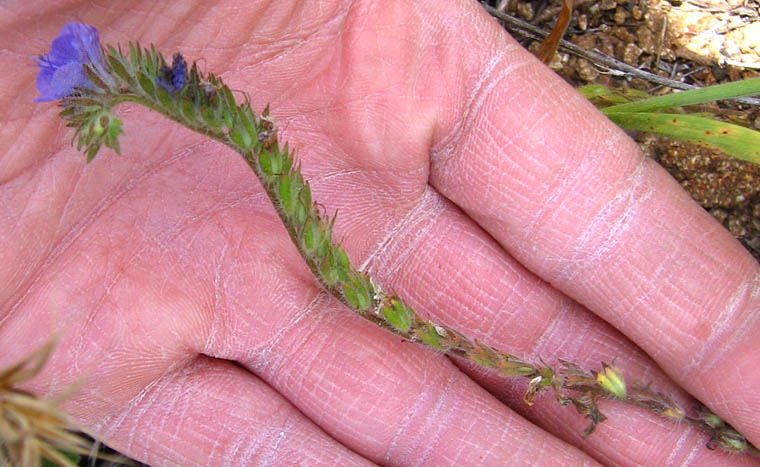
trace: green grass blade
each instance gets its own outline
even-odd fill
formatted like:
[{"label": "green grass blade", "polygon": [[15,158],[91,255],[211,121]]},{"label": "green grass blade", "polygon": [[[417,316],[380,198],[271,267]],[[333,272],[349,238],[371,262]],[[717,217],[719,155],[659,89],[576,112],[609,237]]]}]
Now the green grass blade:
[{"label": "green grass blade", "polygon": [[649,112],[687,105],[692,105],[724,99],[751,95],[760,93],[760,78],[752,78],[739,81],[674,93],[633,102],[624,103],[607,107],[601,110],[606,114],[614,112]]},{"label": "green grass blade", "polygon": [[760,132],[736,125],[703,117],[691,115],[635,112],[611,112],[606,115],[614,122],[625,129],[654,133],[676,139],[692,142],[707,147],[718,149],[734,157],[755,163],[760,165]]},{"label": "green grass blade", "polygon": [[630,102],[645,99],[651,98],[651,96],[645,92],[633,89],[613,89],[600,84],[590,84],[576,88],[584,97],[593,103],[596,107],[606,107]]}]

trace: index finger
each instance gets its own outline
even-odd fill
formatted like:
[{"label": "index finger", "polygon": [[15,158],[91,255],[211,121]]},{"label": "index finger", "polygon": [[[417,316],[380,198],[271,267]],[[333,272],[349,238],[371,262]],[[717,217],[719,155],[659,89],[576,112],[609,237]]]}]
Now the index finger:
[{"label": "index finger", "polygon": [[718,223],[699,207],[657,163],[643,158],[635,143],[560,79],[507,36],[485,13],[449,29],[467,37],[481,37],[470,49],[459,48],[443,60],[450,73],[463,74],[461,88],[449,93],[451,100],[434,136],[429,183],[471,216],[511,254],[538,275],[618,328],[652,356],[672,378],[742,432],[754,445],[760,443],[760,393],[756,389],[760,383],[760,345],[755,337],[760,331],[757,309],[760,304],[758,264]]}]

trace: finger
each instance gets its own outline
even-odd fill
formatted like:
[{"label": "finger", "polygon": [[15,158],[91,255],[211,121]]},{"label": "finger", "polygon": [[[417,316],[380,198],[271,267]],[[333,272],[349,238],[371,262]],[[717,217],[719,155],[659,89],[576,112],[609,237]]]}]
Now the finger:
[{"label": "finger", "polygon": [[267,339],[257,339],[258,345],[243,352],[238,350],[243,342],[252,343],[251,335],[259,326],[251,326],[252,317],[237,313],[230,333],[219,341],[227,343],[227,348],[217,345],[208,351],[240,362],[274,387],[319,426],[345,445],[375,462],[394,465],[454,465],[473,462],[482,465],[501,465],[513,463],[557,465],[573,465],[592,462],[588,457],[516,415],[464,375],[442,356],[403,341],[349,313],[333,299],[320,295],[300,313],[294,313],[292,322]]},{"label": "finger", "polygon": [[[388,235],[393,240],[381,243],[366,264],[374,279],[402,295],[417,312],[457,329],[466,330],[468,336],[538,364],[544,360],[559,369],[558,358],[570,361],[588,370],[599,369],[599,363],[616,361],[624,373],[630,389],[635,382],[650,383],[654,389],[672,396],[681,407],[690,407],[691,400],[671,382],[642,351],[609,325],[545,283],[514,260],[486,233],[433,190],[429,190],[426,196]],[[601,402],[601,410],[609,418],[587,439],[579,437],[589,422],[572,409],[559,407],[549,389],[530,409],[523,400],[528,381],[503,378],[480,367],[455,360],[463,370],[515,410],[545,429],[606,463],[619,464],[661,465],[679,461],[715,461],[726,458],[704,448],[710,438],[686,424],[673,423],[644,410],[610,402]]]},{"label": "finger", "polygon": [[480,34],[495,38],[450,59],[466,62],[463,88],[450,94],[458,97],[436,135],[431,162],[431,184],[471,216],[520,262],[615,326],[650,354],[676,381],[724,417],[757,444],[760,440],[760,394],[756,389],[760,383],[760,344],[755,337],[760,331],[757,263],[654,162],[643,159],[634,143],[592,109],[591,105],[513,42],[486,14],[477,14],[457,22],[457,34]]},{"label": "finger", "polygon": [[311,422],[273,389],[245,370],[229,362],[200,357],[186,365],[176,368],[161,377],[127,403],[115,405],[109,414],[94,413],[83,404],[69,404],[70,410],[91,427],[98,427],[95,435],[112,447],[142,462],[152,465],[372,465],[367,460],[339,444]]}]

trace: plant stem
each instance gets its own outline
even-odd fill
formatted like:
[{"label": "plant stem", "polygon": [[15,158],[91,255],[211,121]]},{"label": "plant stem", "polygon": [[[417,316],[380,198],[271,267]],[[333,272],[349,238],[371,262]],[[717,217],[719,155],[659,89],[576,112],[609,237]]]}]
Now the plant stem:
[{"label": "plant stem", "polygon": [[[240,154],[260,181],[298,251],[321,286],[342,303],[367,320],[403,338],[495,370],[506,376],[518,376],[530,379],[524,401],[531,405],[541,390],[551,388],[556,399],[562,406],[571,404],[591,422],[583,435],[589,435],[604,418],[596,403],[602,399],[614,399],[644,408],[667,419],[691,423],[709,432],[714,446],[733,452],[757,452],[744,438],[705,408],[693,419],[669,397],[645,385],[633,383],[628,389],[620,369],[603,364],[601,372],[588,372],[573,363],[560,360],[561,368],[557,370],[545,364],[537,365],[468,338],[462,332],[420,316],[395,293],[385,291],[367,275],[352,266],[346,253],[332,238],[335,219],[322,215],[318,204],[312,200],[310,187],[286,144],[280,145],[274,123],[266,110],[258,117],[252,110],[248,98],[238,105],[230,89],[216,75],[200,73],[194,64],[180,89],[164,89],[157,78],[166,65],[165,59],[154,49],[142,49],[138,44],[131,44],[129,57],[111,46],[105,53],[111,77],[96,82],[114,81],[115,88],[103,84],[100,90],[79,90],[76,95],[61,99],[62,115],[77,129],[78,147],[85,146],[89,158],[94,157],[102,142],[117,150],[121,121],[111,113],[113,107],[124,102],[137,103],[228,146]],[[567,390],[580,394],[575,396],[567,395]]]}]

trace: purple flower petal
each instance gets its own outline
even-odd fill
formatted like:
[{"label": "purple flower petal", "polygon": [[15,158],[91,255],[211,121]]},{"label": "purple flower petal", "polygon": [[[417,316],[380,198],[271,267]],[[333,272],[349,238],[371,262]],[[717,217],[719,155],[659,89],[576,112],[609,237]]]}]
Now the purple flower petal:
[{"label": "purple flower petal", "polygon": [[50,52],[37,58],[37,64],[40,68],[36,81],[36,86],[42,96],[33,100],[37,102],[57,100],[72,94],[75,88],[97,89],[87,76],[84,70],[84,64],[90,65],[100,76],[106,74],[97,28],[82,23],[71,22],[64,26],[58,36],[53,40]]}]

